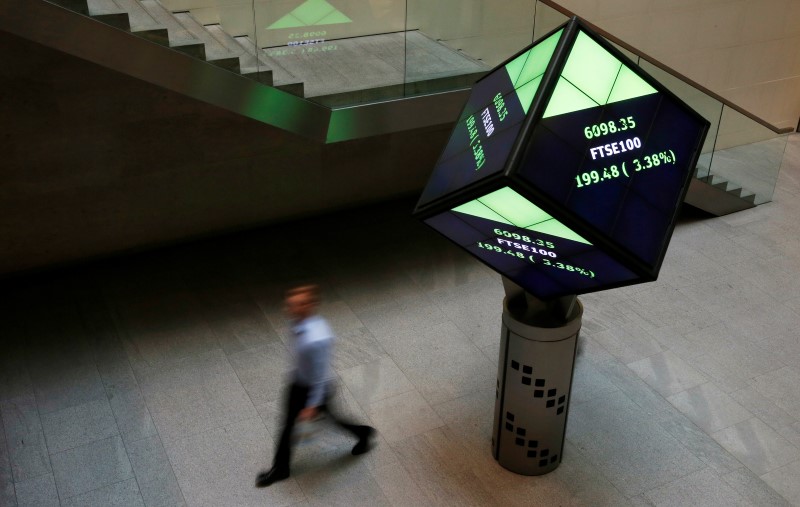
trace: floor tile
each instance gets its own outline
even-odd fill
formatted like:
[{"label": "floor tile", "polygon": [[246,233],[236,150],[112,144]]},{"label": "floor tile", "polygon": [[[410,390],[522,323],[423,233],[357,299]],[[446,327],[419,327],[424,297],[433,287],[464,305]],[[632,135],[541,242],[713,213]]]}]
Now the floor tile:
[{"label": "floor tile", "polygon": [[372,361],[355,367],[340,371],[339,375],[342,381],[360,404],[364,407],[374,402],[415,389],[403,373],[389,357],[383,356]]},{"label": "floor tile", "polygon": [[71,407],[102,398],[105,394],[102,381],[96,367],[92,364],[82,364],[72,368],[55,368],[46,374],[41,373],[33,377],[37,402],[40,408],[40,413],[45,414]]},{"label": "floor tile", "polygon": [[[376,305],[357,311],[357,315],[365,327],[381,342],[383,336],[390,336],[394,333],[421,330],[449,320],[442,310],[427,296],[422,297],[409,297]],[[406,315],[414,315],[415,319],[407,319]]]},{"label": "floor tile", "polygon": [[172,466],[160,440],[157,435],[127,444],[127,451],[144,503],[147,507],[157,507],[165,505],[182,505],[184,500],[176,479]]},{"label": "floor tile", "polygon": [[384,495],[382,490],[362,461],[351,456],[337,456],[327,463],[323,459],[318,460],[317,466],[302,473],[296,474],[295,479],[311,505],[340,505],[387,506],[391,505],[389,501]]},{"label": "floor tile", "polygon": [[615,384],[595,366],[587,361],[579,359],[576,363],[573,375],[572,386],[570,397],[570,403],[580,403],[593,401],[605,395],[620,390]]},{"label": "floor tile", "polygon": [[489,389],[484,389],[457,399],[442,403],[433,407],[436,412],[452,434],[457,436],[462,446],[473,449],[477,453],[490,453],[493,427],[493,419],[495,400],[494,390],[489,385]]},{"label": "floor tile", "polygon": [[97,440],[102,440],[119,434],[118,428],[108,400],[104,397],[97,400],[57,411],[48,413],[42,415],[42,424],[48,447],[49,453],[54,454],[69,449],[81,446]]},{"label": "floor tile", "polygon": [[762,475],[776,468],[800,459],[800,451],[759,419],[752,418],[714,433],[711,436],[749,468],[758,475]]},{"label": "floor tile", "polygon": [[[507,488],[496,485],[492,488],[481,480],[491,472],[483,467],[486,462],[462,446],[459,438],[444,428],[437,428],[405,438],[392,444],[398,454],[400,462],[417,488],[413,495],[429,499],[428,505],[493,505],[497,503],[507,504],[508,495],[503,495],[500,503],[498,499]],[[530,490],[526,490],[525,501],[530,502]],[[504,476],[512,476],[515,474],[500,472]],[[493,463],[495,469],[501,470],[499,466]],[[509,477],[515,479],[522,476]]]},{"label": "floor tile", "polygon": [[362,327],[342,333],[336,330],[337,334],[333,352],[332,365],[335,370],[344,370],[359,365],[365,364],[373,361],[385,355],[385,351],[375,338],[370,331]]},{"label": "floor tile", "polygon": [[2,422],[2,417],[0,414],[0,505],[16,506],[16,497],[12,472],[6,440],[4,426]]},{"label": "floor tile", "polygon": [[408,505],[433,505],[432,501],[423,491],[419,489],[409,473],[399,461],[380,467],[372,472],[372,476],[381,489],[383,494],[392,506],[400,507]]},{"label": "floor tile", "polygon": [[634,372],[663,396],[669,396],[701,384],[709,379],[670,351],[661,352],[640,360],[627,364]]},{"label": "floor tile", "polygon": [[703,469],[676,480],[668,484],[645,493],[645,497],[651,501],[653,505],[660,507],[694,505],[726,507],[751,507],[752,504],[730,487],[726,482],[710,469]]},{"label": "floor tile", "polygon": [[184,387],[149,393],[146,398],[153,420],[163,440],[167,441],[205,431],[258,415],[250,399],[235,374],[219,377],[210,383],[189,385]]},{"label": "floor tile", "polygon": [[763,475],[762,478],[767,484],[780,494],[793,505],[800,505],[800,484],[797,479],[800,475],[800,460],[788,464],[773,470]]},{"label": "floor tile", "polygon": [[130,479],[119,482],[85,493],[67,499],[62,503],[63,507],[145,507],[144,503],[135,479]]},{"label": "floor tile", "polygon": [[288,375],[292,366],[290,355],[283,343],[272,343],[229,355],[230,363],[238,378],[253,403],[257,405],[279,399],[283,392],[285,384],[288,380]]},{"label": "floor tile", "polygon": [[153,436],[157,433],[156,428],[141,392],[137,386],[130,389],[119,389],[111,387],[107,387],[108,400],[114,414],[120,434],[126,443]]},{"label": "floor tile", "polygon": [[743,468],[723,476],[723,479],[736,491],[741,495],[746,498],[754,505],[760,507],[787,507],[790,505],[783,496],[780,495],[760,478],[747,468]]},{"label": "floor tile", "polygon": [[723,392],[712,383],[709,382],[670,396],[667,399],[696,424],[706,431],[712,433],[751,418],[753,414],[737,403],[734,399]]},{"label": "floor tile", "polygon": [[[440,290],[431,295],[431,299],[451,321],[455,322],[459,329],[479,348],[500,340],[501,324],[503,310],[502,301],[505,295],[500,283],[489,284],[484,279],[445,290]],[[496,304],[486,304],[493,300]]]},{"label": "floor tile", "polygon": [[167,443],[165,448],[184,496],[188,505],[216,507],[221,505],[254,506],[272,505],[279,506],[289,506],[304,499],[303,494],[293,477],[265,489],[254,488],[255,477],[261,471],[269,468],[271,458],[269,451],[271,439],[257,417]]},{"label": "floor tile", "polygon": [[713,353],[698,357],[687,361],[693,366],[709,377],[721,389],[726,392],[742,389],[748,387],[750,379],[775,371],[783,367],[780,355],[773,352],[767,351],[755,344],[746,345],[732,344],[730,346]]},{"label": "floor tile", "polygon": [[198,291],[199,306],[203,308],[204,316],[215,335],[220,348],[228,355],[280,341],[279,337],[258,305],[246,292],[228,287],[213,287]]},{"label": "floor tile", "polygon": [[723,475],[738,470],[745,469],[743,464],[708,434],[687,418],[682,416],[676,416],[662,419],[658,425],[679,442],[696,457],[718,474]]},{"label": "floor tile", "polygon": [[388,337],[379,337],[381,343],[395,363],[429,403],[436,404],[457,398],[494,382],[496,375],[496,369],[473,343],[467,339],[454,324],[446,322],[418,331],[407,331]]},{"label": "floor tile", "polygon": [[16,398],[0,403],[0,412],[4,424],[8,454],[13,476],[15,481],[24,481],[51,472],[51,466],[40,417],[35,400],[31,395],[26,397]]},{"label": "floor tile", "polygon": [[61,499],[65,500],[80,494],[92,491],[133,477],[133,472],[121,437],[116,436],[100,440],[82,446],[51,455],[55,479]]},{"label": "floor tile", "polygon": [[[614,506],[627,505],[630,503],[619,490],[613,486],[602,470],[592,465],[578,450],[575,446],[566,441],[563,452],[564,458],[558,468],[551,474],[558,479],[570,496],[569,505]],[[557,494],[551,496],[558,498]]]},{"label": "floor tile", "polygon": [[661,428],[654,427],[649,416],[621,392],[611,394],[596,402],[579,404],[572,407],[567,430],[567,438],[593,465],[603,470],[613,485],[626,496],[636,495],[705,467],[704,463],[681,445],[681,443]]},{"label": "floor tile", "polygon": [[16,492],[16,499],[18,507],[58,507],[60,506],[58,493],[54,479],[52,474],[48,473],[28,480],[18,482],[15,484]]},{"label": "floor tile", "polygon": [[596,341],[620,361],[627,364],[653,355],[662,352],[662,346],[640,326],[636,324],[632,324],[621,327],[610,329],[593,334],[592,338]]},{"label": "floor tile", "polygon": [[372,403],[367,409],[367,413],[377,429],[388,442],[392,443],[443,425],[445,424],[436,413],[419,393],[414,390]]},{"label": "floor tile", "polygon": [[800,419],[800,395],[795,387],[800,384],[800,369],[792,367],[784,367],[756,377],[753,379],[752,386],[759,395],[771,401],[777,406],[795,419]]}]

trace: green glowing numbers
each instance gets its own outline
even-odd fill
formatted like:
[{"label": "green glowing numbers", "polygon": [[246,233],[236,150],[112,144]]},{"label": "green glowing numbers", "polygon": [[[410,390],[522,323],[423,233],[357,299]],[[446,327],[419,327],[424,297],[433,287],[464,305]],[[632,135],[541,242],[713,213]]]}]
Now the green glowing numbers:
[{"label": "green glowing numbers", "polygon": [[662,165],[666,165],[668,164],[675,165],[677,161],[673,151],[669,150],[655,154],[644,156],[641,160],[637,159],[632,160],[636,171],[637,172],[645,170]]},{"label": "green glowing numbers", "polygon": [[592,271],[584,268],[576,267],[566,264],[559,262],[553,262],[547,259],[542,259],[542,263],[547,266],[549,266],[582,275],[591,278],[595,278],[595,273]]},{"label": "green glowing numbers", "polygon": [[595,170],[585,172],[575,176],[576,182],[576,187],[579,188],[612,179],[618,178],[622,176],[629,177],[624,163],[623,161],[621,168],[616,165],[612,165],[599,171]]},{"label": "green glowing numbers", "polygon": [[539,246],[546,247],[552,249],[556,248],[552,242],[548,241],[544,241],[540,239],[534,238],[533,239],[528,236],[515,233],[499,229],[494,229],[494,233],[498,236],[503,236],[507,238],[510,238]]},{"label": "green glowing numbers", "polygon": [[502,122],[508,116],[508,111],[506,106],[505,101],[501,93],[497,93],[493,100],[498,116],[499,120]]},{"label": "green glowing numbers", "polygon": [[[469,145],[471,146],[476,165],[475,170],[479,170],[485,164],[486,159],[480,139],[477,124],[474,115],[470,115],[466,120],[467,129],[469,137]],[[487,128],[487,134],[488,132],[488,128],[485,124],[483,128]]]},{"label": "green glowing numbers", "polygon": [[519,258],[524,260],[525,256],[522,252],[515,252],[511,250],[504,250],[503,248],[488,243],[478,242],[477,247],[489,250]]},{"label": "green glowing numbers", "polygon": [[415,215],[471,255],[541,300],[572,294],[583,294],[657,279],[681,203],[685,195],[710,124],[585,23],[576,17],[510,58],[476,82],[415,210]]},{"label": "green glowing numbers", "polygon": [[[619,165],[613,164],[600,170],[594,170],[581,173],[575,176],[576,188],[581,188],[605,181],[619,178],[623,176],[630,178],[627,169],[627,162],[623,162]],[[672,149],[644,156],[640,158],[636,158],[630,161],[635,172],[645,171],[652,168],[662,166],[671,165],[675,166],[677,162],[676,157]]]},{"label": "green glowing numbers", "polygon": [[602,136],[635,128],[636,122],[632,116],[628,116],[627,118],[622,118],[617,121],[609,121],[585,127],[584,132],[586,139],[590,139]]}]

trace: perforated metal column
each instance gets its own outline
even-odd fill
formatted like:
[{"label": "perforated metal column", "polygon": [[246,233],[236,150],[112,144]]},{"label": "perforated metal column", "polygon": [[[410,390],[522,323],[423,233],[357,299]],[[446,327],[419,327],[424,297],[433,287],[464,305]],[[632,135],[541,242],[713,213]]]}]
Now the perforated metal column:
[{"label": "perforated metal column", "polygon": [[493,438],[493,455],[504,468],[523,475],[541,475],[554,470],[561,463],[577,340],[580,328],[583,308],[579,301],[566,324],[560,327],[535,327],[516,320],[504,300],[504,309],[496,396]]}]

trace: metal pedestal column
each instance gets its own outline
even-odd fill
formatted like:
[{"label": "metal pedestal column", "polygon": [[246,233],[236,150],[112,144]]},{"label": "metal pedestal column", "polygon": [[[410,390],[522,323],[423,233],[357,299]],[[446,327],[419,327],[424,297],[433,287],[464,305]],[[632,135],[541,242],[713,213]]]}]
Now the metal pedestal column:
[{"label": "metal pedestal column", "polygon": [[505,298],[494,419],[492,446],[493,455],[504,468],[523,475],[541,475],[552,471],[561,464],[578,334],[580,329],[583,309],[581,303],[573,296],[554,302],[547,303],[534,300],[530,295],[519,292],[514,296],[510,294]]}]

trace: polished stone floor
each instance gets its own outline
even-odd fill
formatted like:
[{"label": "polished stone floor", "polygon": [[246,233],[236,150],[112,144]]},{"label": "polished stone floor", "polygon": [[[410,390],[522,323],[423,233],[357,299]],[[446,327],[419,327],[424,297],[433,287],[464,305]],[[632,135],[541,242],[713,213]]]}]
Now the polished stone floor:
[{"label": "polished stone floor", "polygon": [[[308,506],[337,505],[746,506],[800,505],[800,135],[791,136],[774,202],[716,220],[685,216],[677,229],[658,282],[583,296],[586,313],[580,342],[563,464],[553,473],[538,478],[509,474],[492,460],[489,450],[502,289],[498,277],[408,217],[409,202],[393,203],[29,278],[2,285],[0,359],[0,506]],[[374,451],[360,458],[350,457],[348,437],[323,430],[314,442],[298,448],[291,479],[262,491],[253,487],[255,474],[268,464],[275,436],[286,360],[287,327],[280,313],[281,292],[288,282],[318,280],[325,288],[324,309],[340,338],[335,362],[342,410],[377,427],[381,435]]]}]

